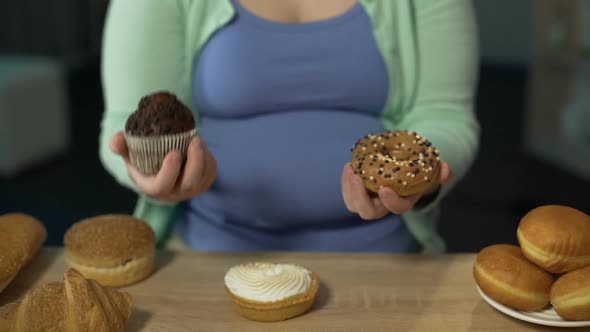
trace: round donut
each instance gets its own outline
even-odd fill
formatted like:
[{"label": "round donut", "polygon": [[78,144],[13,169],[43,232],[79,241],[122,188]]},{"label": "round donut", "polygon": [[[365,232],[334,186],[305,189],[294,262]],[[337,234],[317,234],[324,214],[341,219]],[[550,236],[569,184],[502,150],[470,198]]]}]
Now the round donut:
[{"label": "round donut", "polygon": [[551,286],[554,280],[552,275],[529,261],[523,254],[519,247],[506,244],[495,244],[482,249],[476,258],[473,268],[473,273],[476,283],[485,294],[496,301],[513,309],[529,311],[542,309],[549,304]]},{"label": "round donut", "polygon": [[590,320],[590,265],[567,273],[558,278],[553,284],[550,293],[550,301],[554,307],[555,311],[565,320]]},{"label": "round donut", "polygon": [[530,260],[547,271],[554,273],[565,273],[590,265],[590,216],[583,212],[571,207],[558,205],[545,205],[534,208],[522,217],[517,230],[517,238],[525,256]]},{"label": "round donut", "polygon": [[351,163],[355,174],[359,174],[363,180],[366,188],[373,192],[377,192],[382,187],[389,187],[402,197],[429,191],[437,186],[440,173],[441,164],[438,150],[425,138],[415,132],[405,131],[387,131],[377,134],[370,134],[357,141],[353,147]]}]

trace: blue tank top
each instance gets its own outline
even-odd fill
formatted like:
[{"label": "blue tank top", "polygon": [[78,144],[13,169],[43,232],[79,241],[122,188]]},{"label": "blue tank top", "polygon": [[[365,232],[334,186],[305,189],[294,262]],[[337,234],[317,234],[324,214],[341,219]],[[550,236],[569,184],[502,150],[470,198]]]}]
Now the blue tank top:
[{"label": "blue tank top", "polygon": [[360,4],[331,19],[301,24],[275,22],[256,16],[234,0],[236,15],[229,24],[215,33],[195,59],[193,78],[193,97],[200,115],[200,134],[218,161],[218,177],[210,190],[183,204],[177,226],[178,233],[196,250],[240,250],[367,251],[397,252],[414,250],[416,243],[399,216],[389,215],[381,220],[366,222],[346,209],[341,192],[340,179],[343,167],[350,160],[350,149],[356,140],[366,134],[383,130],[379,117],[387,97],[389,84],[385,65],[375,42],[370,21]]}]

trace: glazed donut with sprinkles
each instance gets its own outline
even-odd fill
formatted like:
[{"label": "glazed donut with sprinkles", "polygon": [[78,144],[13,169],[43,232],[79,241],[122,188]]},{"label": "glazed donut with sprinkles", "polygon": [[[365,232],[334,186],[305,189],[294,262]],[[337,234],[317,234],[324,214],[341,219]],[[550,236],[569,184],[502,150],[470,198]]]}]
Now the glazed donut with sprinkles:
[{"label": "glazed donut with sprinkles", "polygon": [[352,157],[351,164],[355,174],[360,175],[367,189],[376,193],[382,187],[389,187],[402,197],[428,192],[437,186],[441,168],[441,163],[438,150],[425,138],[414,132],[404,130],[402,131],[387,131],[377,134],[370,134],[357,141],[352,149]]}]

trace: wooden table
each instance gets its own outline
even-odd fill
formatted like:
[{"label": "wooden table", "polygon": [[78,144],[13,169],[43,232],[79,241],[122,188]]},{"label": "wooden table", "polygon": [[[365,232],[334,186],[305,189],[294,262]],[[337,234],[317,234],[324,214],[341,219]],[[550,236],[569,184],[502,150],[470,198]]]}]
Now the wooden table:
[{"label": "wooden table", "polygon": [[[496,311],[481,299],[475,288],[471,270],[475,255],[469,254],[432,256],[408,255],[307,253],[281,253],[219,254],[184,252],[159,252],[157,259],[158,270],[153,276],[141,283],[125,288],[134,297],[134,308],[127,331],[434,331],[589,331],[589,328],[573,329],[548,328],[519,321]],[[233,265],[256,260],[296,263],[317,272],[323,282],[313,310],[304,315],[284,322],[264,323],[249,321],[233,312],[223,286],[224,273]],[[44,248],[39,255],[0,296],[0,305],[19,299],[32,285],[50,281],[60,281],[66,266],[62,248]]]}]

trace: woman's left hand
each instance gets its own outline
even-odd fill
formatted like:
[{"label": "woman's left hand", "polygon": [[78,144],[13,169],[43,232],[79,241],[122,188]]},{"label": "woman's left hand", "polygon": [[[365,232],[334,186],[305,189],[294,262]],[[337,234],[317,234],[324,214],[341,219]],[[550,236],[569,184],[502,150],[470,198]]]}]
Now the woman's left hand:
[{"label": "woman's left hand", "polygon": [[[347,209],[352,212],[358,214],[363,220],[370,220],[379,219],[390,213],[400,215],[412,209],[417,201],[421,198],[422,194],[418,194],[405,197],[401,197],[393,190],[389,188],[381,188],[376,196],[371,196],[365,186],[360,176],[354,173],[352,166],[348,162],[343,169],[341,180],[342,193]],[[439,182],[440,185],[448,183],[452,177],[452,170],[448,164],[442,163]]]}]

